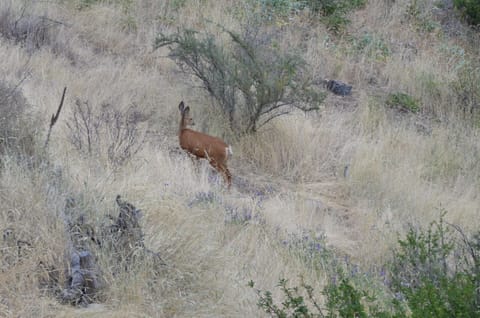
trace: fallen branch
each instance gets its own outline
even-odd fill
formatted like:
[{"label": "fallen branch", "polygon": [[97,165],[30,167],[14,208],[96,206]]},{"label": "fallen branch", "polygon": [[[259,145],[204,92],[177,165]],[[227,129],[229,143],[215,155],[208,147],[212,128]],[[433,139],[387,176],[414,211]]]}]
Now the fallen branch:
[{"label": "fallen branch", "polygon": [[60,104],[57,110],[56,114],[53,114],[51,119],[49,128],[47,136],[44,147],[44,149],[46,149],[48,145],[51,133],[53,127],[57,121],[59,117],[64,101],[65,96],[67,87],[64,87],[63,93],[61,99]]},{"label": "fallen branch", "polygon": [[97,277],[99,272],[96,266],[93,255],[88,251],[81,251],[73,250],[70,258],[71,274],[71,278],[67,287],[62,293],[62,301],[74,304],[87,304],[92,302],[92,298],[101,286]]}]

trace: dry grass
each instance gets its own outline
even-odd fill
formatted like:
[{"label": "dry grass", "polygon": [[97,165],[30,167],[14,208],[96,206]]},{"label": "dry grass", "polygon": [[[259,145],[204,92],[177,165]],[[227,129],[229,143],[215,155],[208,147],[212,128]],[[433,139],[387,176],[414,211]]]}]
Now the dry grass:
[{"label": "dry grass", "polygon": [[[351,18],[350,34],[359,39],[367,32],[390,48],[389,56],[382,58],[371,58],[377,42],[370,42],[371,48],[359,50],[348,37],[332,38],[322,25],[310,24],[300,15],[288,23],[283,45],[299,46],[319,77],[340,79],[354,85],[354,95],[346,98],[330,96],[321,110],[310,114],[294,114],[275,121],[256,135],[239,138],[233,136],[217,111],[209,108],[211,101],[199,90],[191,88],[190,78],[181,73],[162,51],[153,51],[152,45],[157,32],[187,26],[199,29],[215,27],[211,20],[232,29],[239,27],[236,1],[187,1],[184,7],[174,7],[174,3],[150,0],[113,3],[104,0],[79,10],[80,0],[48,3],[29,1],[26,12],[36,16],[44,15],[64,23],[56,29],[55,41],[32,52],[0,36],[1,81],[14,84],[27,76],[21,87],[34,115],[45,125],[36,127],[38,143],[43,144],[49,118],[57,106],[63,86],[68,86],[64,111],[53,131],[48,152],[49,164],[32,168],[5,155],[0,170],[0,230],[13,227],[16,237],[31,243],[26,255],[16,256],[8,242],[1,242],[0,295],[0,316],[113,317],[257,317],[262,315],[256,304],[255,294],[246,284],[251,278],[260,289],[274,290],[279,278],[285,277],[296,283],[301,275],[319,292],[328,277],[281,243],[292,234],[300,235],[306,231],[325,238],[327,244],[341,254],[347,254],[366,269],[379,264],[389,258],[388,251],[409,225],[421,226],[437,219],[442,208],[448,211],[446,219],[470,230],[479,228],[479,131],[459,120],[455,110],[461,107],[451,83],[457,80],[456,67],[469,55],[459,56],[453,48],[463,47],[461,42],[436,36],[440,29],[425,36],[405,25],[405,3],[396,1],[390,9],[381,1],[369,1],[367,7]],[[61,269],[58,287],[63,288],[65,226],[60,218],[67,196],[82,196],[88,221],[98,225],[106,214],[117,214],[114,198],[119,193],[145,212],[142,222],[147,247],[159,252],[166,265],[154,282],[150,264],[136,264],[131,272],[117,273],[106,265],[110,262],[107,252],[97,255],[109,285],[104,291],[104,304],[81,309],[62,304],[38,288],[37,278],[46,274],[37,268],[40,261]],[[98,106],[106,102],[122,112],[134,103],[151,116],[142,129],[149,140],[137,155],[119,169],[113,169],[105,157],[79,157],[67,137],[67,125],[77,97]],[[177,151],[178,103],[182,99],[192,106],[197,129],[226,138],[233,146],[234,155],[230,164],[234,180],[233,189],[227,193],[220,177],[204,162],[196,163]],[[425,114],[440,114],[441,122],[385,109],[384,101],[389,92],[404,91],[421,100]],[[9,9],[18,14],[23,9],[17,0],[0,3],[0,11]]]}]

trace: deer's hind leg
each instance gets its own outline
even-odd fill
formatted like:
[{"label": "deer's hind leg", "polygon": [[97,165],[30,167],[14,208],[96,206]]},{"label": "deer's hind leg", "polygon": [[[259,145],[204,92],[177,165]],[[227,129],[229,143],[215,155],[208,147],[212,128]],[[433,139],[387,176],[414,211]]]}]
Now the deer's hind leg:
[{"label": "deer's hind leg", "polygon": [[217,172],[223,176],[227,184],[227,187],[230,188],[231,184],[231,174],[226,165],[222,163],[219,163],[213,160],[210,160],[210,163],[214,169],[218,171]]},{"label": "deer's hind leg", "polygon": [[231,186],[231,182],[232,176],[229,170],[226,165],[227,164],[219,164],[218,166],[218,170],[224,177],[227,184],[227,187],[230,188]]}]

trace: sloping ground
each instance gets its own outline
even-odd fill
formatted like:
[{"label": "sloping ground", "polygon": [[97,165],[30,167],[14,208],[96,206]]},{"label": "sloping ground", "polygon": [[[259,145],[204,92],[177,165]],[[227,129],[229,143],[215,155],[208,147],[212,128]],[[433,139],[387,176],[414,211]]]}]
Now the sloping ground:
[{"label": "sloping ground", "polygon": [[[288,278],[295,286],[302,276],[315,287],[318,297],[329,275],[327,271],[319,271],[295,250],[298,239],[326,245],[341,256],[346,256],[367,269],[383,264],[392,245],[409,224],[424,225],[437,218],[439,205],[450,211],[450,219],[471,228],[478,226],[478,140],[478,132],[438,123],[429,118],[385,109],[383,102],[389,93],[406,90],[440,109],[453,99],[447,87],[458,55],[442,56],[434,53],[442,45],[432,33],[417,34],[415,21],[405,18],[405,3],[396,3],[392,9],[383,1],[373,1],[353,16],[348,36],[335,38],[321,26],[297,16],[299,29],[307,30],[306,57],[320,76],[343,79],[354,86],[352,96],[341,97],[329,94],[321,111],[314,114],[294,114],[279,120],[255,136],[234,141],[234,156],[229,164],[234,178],[231,191],[226,191],[219,177],[204,163],[195,164],[178,149],[178,101],[187,100],[200,124],[196,129],[219,135],[224,131],[221,116],[207,107],[209,100],[192,88],[191,79],[180,72],[161,50],[153,51],[152,42],[158,30],[167,30],[181,24],[202,28],[207,26],[203,19],[219,19],[233,28],[238,24],[228,12],[231,2],[195,2],[176,11],[157,1],[144,1],[128,9],[105,2],[78,10],[79,2],[32,8],[33,13],[47,12],[49,17],[62,22],[54,26],[60,30],[48,45],[32,51],[12,40],[0,39],[0,51],[2,80],[19,84],[35,115],[46,125],[37,128],[40,145],[64,85],[69,86],[65,109],[52,133],[48,154],[54,172],[62,175],[68,185],[65,189],[53,191],[51,166],[31,171],[10,157],[3,162],[0,187],[0,222],[15,229],[18,236],[32,243],[33,251],[21,262],[13,265],[3,258],[0,274],[0,316],[75,316],[130,317],[135,316],[170,317],[261,317],[254,292],[246,284],[252,279],[260,289],[275,291],[279,278]],[[55,298],[38,290],[36,281],[25,276],[40,260],[59,267],[64,267],[63,226],[56,217],[71,193],[84,199],[88,222],[100,222],[108,214],[116,214],[114,198],[119,193],[144,211],[145,245],[160,253],[167,266],[154,282],[149,269],[141,264],[129,273],[118,273],[105,266],[105,275],[110,283],[104,303],[82,308],[60,305]],[[141,128],[148,136],[143,149],[122,167],[114,167],[102,147],[93,157],[77,151],[69,138],[69,128],[77,98],[100,110],[106,102],[121,111],[136,103],[150,117]],[[417,90],[417,72],[425,71],[429,86]],[[451,14],[435,11],[446,23],[441,25],[452,33]],[[293,33],[291,46],[302,40]],[[14,211],[18,218],[11,220],[7,211]],[[108,256],[100,255],[102,264],[108,264]],[[384,46],[392,51],[385,57]],[[2,245],[2,252],[11,250]]]}]

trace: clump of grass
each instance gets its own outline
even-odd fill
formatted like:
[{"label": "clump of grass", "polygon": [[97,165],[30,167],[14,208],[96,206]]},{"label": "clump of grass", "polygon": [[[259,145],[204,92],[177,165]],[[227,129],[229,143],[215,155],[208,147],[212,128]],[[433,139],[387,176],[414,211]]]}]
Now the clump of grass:
[{"label": "clump of grass", "polygon": [[334,0],[308,0],[304,2],[306,7],[310,9],[314,15],[322,17],[321,19],[329,29],[335,32],[342,32],[350,21],[347,16],[348,16],[349,12],[362,7],[366,4],[366,0],[340,0],[342,1]]},{"label": "clump of grass", "polygon": [[53,44],[53,38],[50,31],[53,26],[57,25],[56,21],[51,20],[45,16],[39,16],[27,14],[24,12],[17,13],[9,7],[5,7],[0,13],[0,35],[7,39],[24,45],[29,52],[31,52],[40,48],[45,45]]},{"label": "clump of grass", "polygon": [[37,124],[29,117],[28,113],[30,106],[20,89],[18,85],[14,86],[0,80],[0,155],[10,151],[18,155],[32,157],[35,151],[35,139]]},{"label": "clump of grass", "polygon": [[428,7],[428,2],[425,1],[411,0],[407,8],[407,15],[414,23],[418,31],[425,32],[430,32],[434,31],[437,25],[434,21],[431,16],[431,12]]},{"label": "clump of grass", "polygon": [[290,18],[302,12],[308,12],[313,20],[319,20],[326,25],[328,29],[335,33],[343,32],[350,21],[347,16],[352,11],[362,7],[366,4],[365,0],[280,0],[249,0],[249,8],[254,9],[259,11],[260,15],[265,22],[277,22],[287,23]]},{"label": "clump of grass", "polygon": [[466,63],[460,67],[458,71],[458,80],[452,84],[453,86],[458,98],[458,104],[462,107],[459,111],[463,114],[464,119],[470,119],[474,121],[478,124],[480,116],[480,64],[476,63]]},{"label": "clump of grass", "polygon": [[385,61],[387,57],[392,53],[390,49],[383,39],[378,37],[374,34],[368,32],[359,37],[351,37],[352,49],[353,53],[362,53],[371,59],[381,61]]},{"label": "clump of grass", "polygon": [[386,104],[394,108],[397,108],[401,110],[410,112],[415,113],[419,112],[420,108],[418,101],[411,96],[405,93],[401,92],[396,92],[398,93],[393,93],[389,95],[388,95],[387,99]]}]

